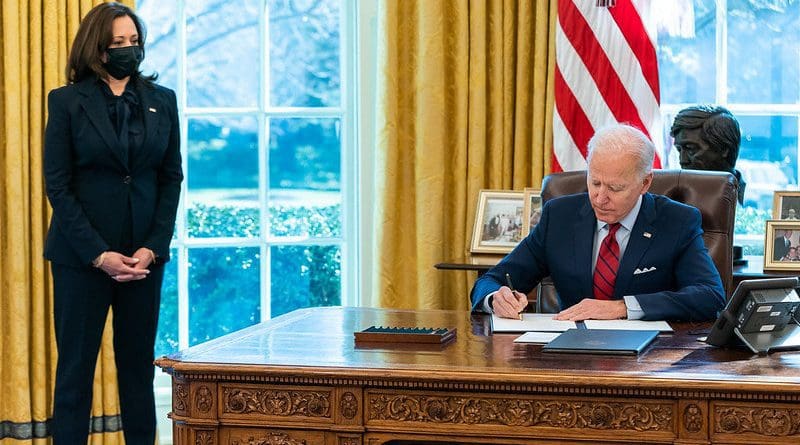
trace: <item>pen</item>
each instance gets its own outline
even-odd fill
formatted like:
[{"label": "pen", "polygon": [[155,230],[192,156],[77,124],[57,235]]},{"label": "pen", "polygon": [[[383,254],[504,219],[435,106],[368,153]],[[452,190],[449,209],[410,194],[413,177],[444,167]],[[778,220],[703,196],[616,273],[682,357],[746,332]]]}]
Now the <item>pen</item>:
[{"label": "pen", "polygon": [[[513,292],[511,293],[516,292],[516,291],[513,285],[510,274],[506,273],[505,275],[507,287]],[[522,312],[519,312],[518,316],[520,321],[522,321],[523,317],[522,316]]]}]

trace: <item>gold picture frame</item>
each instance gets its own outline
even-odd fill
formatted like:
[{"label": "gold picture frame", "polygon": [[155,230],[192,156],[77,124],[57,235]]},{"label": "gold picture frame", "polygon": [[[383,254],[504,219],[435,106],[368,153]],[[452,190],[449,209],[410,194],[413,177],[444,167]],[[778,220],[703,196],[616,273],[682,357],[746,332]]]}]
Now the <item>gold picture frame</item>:
[{"label": "gold picture frame", "polygon": [[764,270],[785,271],[800,271],[800,220],[780,220],[772,219],[766,221],[765,240],[764,247],[765,251],[764,256]]},{"label": "gold picture frame", "polygon": [[534,226],[538,223],[541,214],[543,203],[540,189],[530,188],[525,188],[523,192],[524,199],[523,222],[522,238],[526,237]]},{"label": "gold picture frame", "polygon": [[470,250],[473,253],[497,253],[504,254],[510,252],[522,239],[522,224],[524,208],[524,192],[518,191],[481,189],[479,193]]},{"label": "gold picture frame", "polygon": [[773,203],[772,218],[776,220],[800,220],[800,191],[791,191],[783,190],[781,191],[775,191],[773,195]]}]

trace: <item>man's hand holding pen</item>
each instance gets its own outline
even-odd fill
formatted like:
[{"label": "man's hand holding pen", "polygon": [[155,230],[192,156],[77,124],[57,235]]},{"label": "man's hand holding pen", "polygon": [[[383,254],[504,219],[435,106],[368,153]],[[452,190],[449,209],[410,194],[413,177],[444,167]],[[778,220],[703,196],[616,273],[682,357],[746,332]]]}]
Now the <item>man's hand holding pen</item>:
[{"label": "man's hand holding pen", "polygon": [[493,312],[500,317],[509,318],[517,318],[521,319],[521,312],[524,310],[528,303],[526,295],[515,290],[509,275],[506,276],[507,286],[503,286],[493,295],[492,306]]}]

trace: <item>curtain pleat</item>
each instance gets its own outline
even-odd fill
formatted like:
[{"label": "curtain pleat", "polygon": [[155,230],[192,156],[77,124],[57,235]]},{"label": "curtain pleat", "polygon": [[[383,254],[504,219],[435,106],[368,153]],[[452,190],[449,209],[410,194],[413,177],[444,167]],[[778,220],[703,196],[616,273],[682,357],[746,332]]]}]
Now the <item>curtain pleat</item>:
[{"label": "curtain pleat", "polygon": [[[44,239],[50,215],[50,208],[45,196],[42,169],[43,132],[46,121],[46,95],[51,89],[66,84],[64,71],[69,49],[82,17],[101,0],[0,0],[0,120],[0,265],[0,439],[17,439],[17,443],[47,443],[49,433],[47,423],[52,413],[52,396],[57,355],[52,322],[52,289],[49,267],[42,255]],[[119,422],[119,406],[109,317],[96,372],[92,411],[94,430],[107,433],[91,435],[93,444],[112,444],[123,443]],[[133,0],[123,1],[133,7]]]},{"label": "curtain pleat", "polygon": [[540,186],[543,177],[550,169],[552,131],[555,1],[504,0],[500,1],[383,0],[379,14],[379,79],[376,118],[377,127],[375,233],[376,280],[373,291],[382,307],[469,309],[468,292],[475,277],[474,273],[435,270],[433,264],[467,257],[479,189],[517,189]]}]

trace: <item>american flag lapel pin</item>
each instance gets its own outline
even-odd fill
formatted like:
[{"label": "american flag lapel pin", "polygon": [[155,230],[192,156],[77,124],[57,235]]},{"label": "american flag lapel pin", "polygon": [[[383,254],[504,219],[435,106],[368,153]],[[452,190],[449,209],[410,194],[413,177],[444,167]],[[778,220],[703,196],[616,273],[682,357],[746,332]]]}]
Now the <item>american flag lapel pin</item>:
[{"label": "american flag lapel pin", "polygon": [[653,235],[649,232],[644,232],[643,235],[645,238],[651,238],[652,236]]}]

